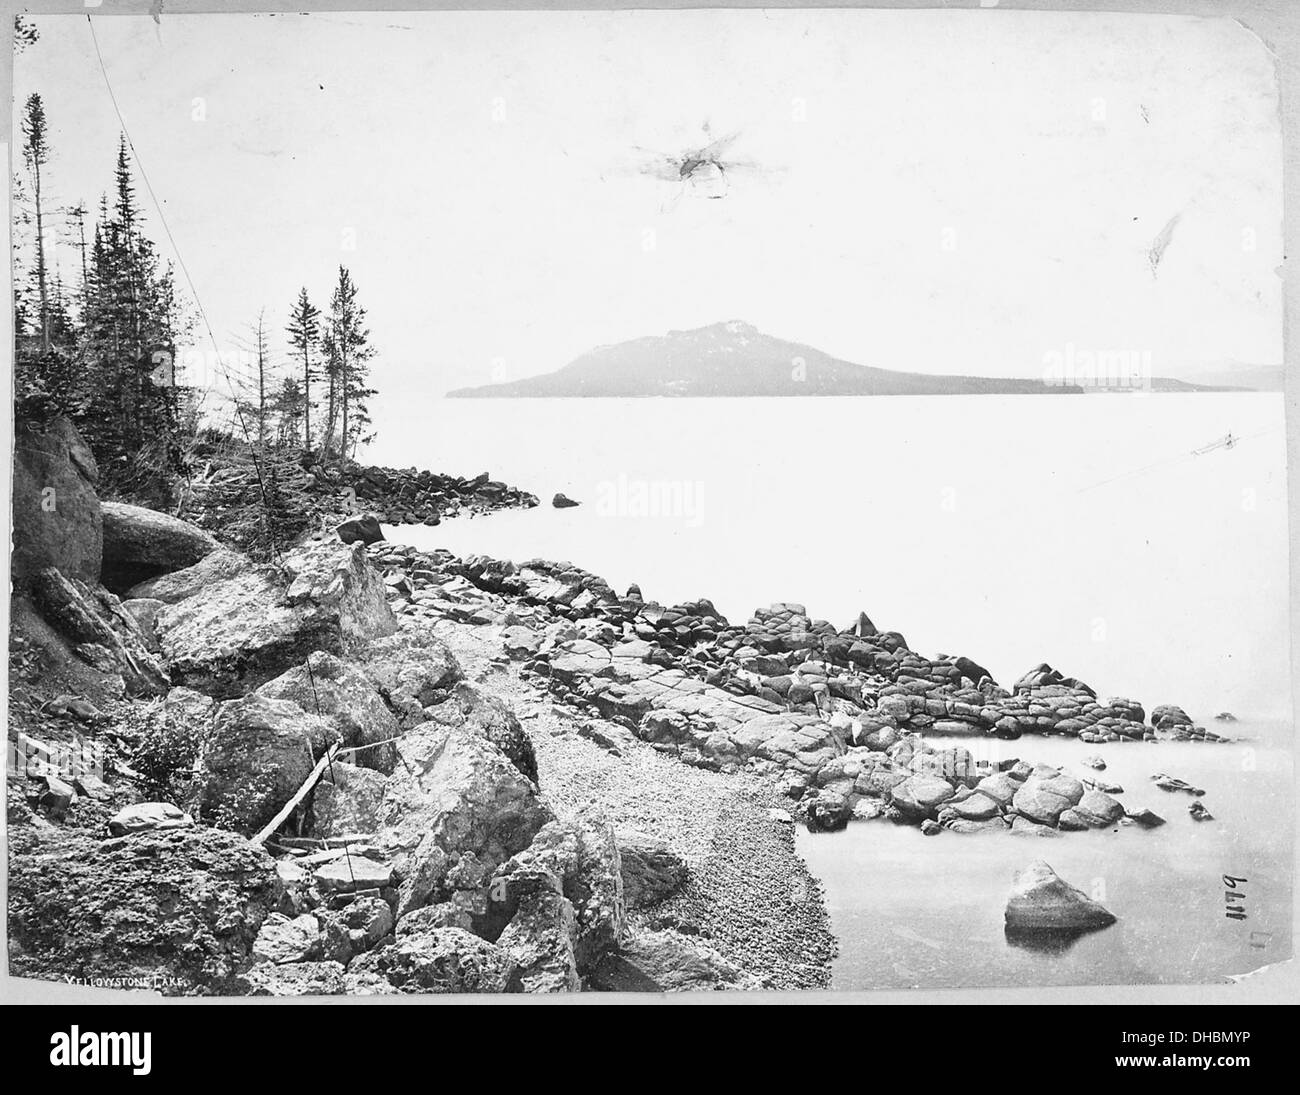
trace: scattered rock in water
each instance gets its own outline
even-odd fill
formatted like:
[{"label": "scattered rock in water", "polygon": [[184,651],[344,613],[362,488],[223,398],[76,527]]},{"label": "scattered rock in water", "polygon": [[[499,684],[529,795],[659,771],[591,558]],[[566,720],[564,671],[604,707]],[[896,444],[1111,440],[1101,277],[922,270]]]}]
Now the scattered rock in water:
[{"label": "scattered rock in water", "polygon": [[920,828],[922,833],[927,836],[937,835],[943,831],[941,827],[936,821],[929,819],[925,819],[921,824]]},{"label": "scattered rock in water", "polygon": [[1017,791],[1012,800],[1013,807],[1019,814],[1033,822],[1044,825],[1055,825],[1063,812],[1078,803],[1084,795],[1084,788],[1079,780],[1042,765]]},{"label": "scattered rock in water", "polygon": [[1099,756],[1095,755],[1087,755],[1079,762],[1088,767],[1098,771],[1105,771],[1107,767],[1105,760]]},{"label": "scattered rock in water", "polygon": [[847,796],[834,790],[823,788],[804,800],[804,804],[809,829],[816,831],[833,831],[845,828],[853,813],[852,807]]},{"label": "scattered rock in water", "polygon": [[1194,821],[1206,821],[1213,820],[1213,816],[1201,802],[1197,801],[1189,804],[1188,811]]},{"label": "scattered rock in water", "polygon": [[1193,721],[1182,708],[1175,705],[1164,704],[1156,706],[1151,712],[1150,719],[1152,727],[1161,730],[1171,730],[1181,726],[1193,726]]},{"label": "scattered rock in water", "polygon": [[1125,811],[1125,817],[1136,824],[1144,828],[1155,828],[1167,823],[1164,818],[1147,808],[1144,807]]},{"label": "scattered rock in water", "polygon": [[1229,722],[1233,722],[1237,721],[1236,716],[1227,711],[1222,711],[1224,712],[1217,713],[1214,717],[1216,721]]},{"label": "scattered rock in water", "polygon": [[1198,797],[1204,795],[1205,791],[1190,784],[1180,779],[1160,773],[1151,777],[1157,787],[1170,792],[1184,792]]},{"label": "scattered rock in water", "polygon": [[1005,909],[1006,928],[1010,932],[1076,932],[1100,929],[1116,922],[1116,917],[1076,887],[1061,879],[1046,861],[1037,860],[1017,875]]},{"label": "scattered rock in water", "polygon": [[1051,826],[1035,822],[1024,816],[1018,815],[1012,819],[1012,824],[1009,831],[1014,835],[1046,837],[1059,837],[1061,834],[1059,830]]},{"label": "scattered rock in water", "polygon": [[562,493],[558,493],[553,496],[552,504],[554,508],[571,508],[580,505],[580,503],[567,497]]}]

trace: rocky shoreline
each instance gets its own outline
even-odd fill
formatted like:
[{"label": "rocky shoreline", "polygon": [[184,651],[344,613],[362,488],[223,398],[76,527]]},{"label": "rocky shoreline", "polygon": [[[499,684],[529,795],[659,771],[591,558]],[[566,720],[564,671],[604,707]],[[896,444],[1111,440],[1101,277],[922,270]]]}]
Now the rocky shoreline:
[{"label": "rocky shoreline", "polygon": [[[146,983],[172,994],[347,994],[827,988],[835,947],[819,885],[794,850],[794,824],[825,830],[884,818],[934,834],[1006,833],[1056,837],[1069,830],[1163,823],[1149,807],[1122,805],[1099,757],[1080,775],[1024,761],[980,759],[979,739],[1067,734],[1100,747],[1126,741],[1223,740],[1169,705],[1147,713],[1132,699],[1098,700],[1090,687],[1042,665],[1005,690],[968,657],[924,657],[862,615],[843,631],[784,603],[732,625],[706,601],[664,607],[566,563],[463,558],[389,544],[375,517],[353,516],[262,563],[181,520],[95,499],[93,459],[66,433],[40,457],[68,493],[26,533],[15,559],[8,773],[10,970],[16,976]],[[15,512],[36,511],[33,477],[16,476]],[[1060,887],[1039,870],[1030,890],[1059,895]],[[1160,773],[1157,788],[1198,791]]]}]

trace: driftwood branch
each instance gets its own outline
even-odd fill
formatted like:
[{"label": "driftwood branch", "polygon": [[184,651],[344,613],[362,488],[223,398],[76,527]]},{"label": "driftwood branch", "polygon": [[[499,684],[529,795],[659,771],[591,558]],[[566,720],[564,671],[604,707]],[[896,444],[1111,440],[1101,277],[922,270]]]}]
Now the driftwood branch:
[{"label": "driftwood branch", "polygon": [[330,764],[338,750],[338,742],[327,750],[295,794],[268,824],[250,839],[257,844],[264,843],[284,822],[312,789]]}]

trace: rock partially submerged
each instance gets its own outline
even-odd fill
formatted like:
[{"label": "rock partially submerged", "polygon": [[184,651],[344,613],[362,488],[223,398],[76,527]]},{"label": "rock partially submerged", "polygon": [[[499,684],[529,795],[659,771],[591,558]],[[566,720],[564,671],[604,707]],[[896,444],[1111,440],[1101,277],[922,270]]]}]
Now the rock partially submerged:
[{"label": "rock partially submerged", "polygon": [[1061,879],[1046,861],[1036,860],[1016,877],[1005,911],[1006,929],[1011,932],[1077,932],[1100,929],[1116,922],[1116,917],[1080,890]]}]

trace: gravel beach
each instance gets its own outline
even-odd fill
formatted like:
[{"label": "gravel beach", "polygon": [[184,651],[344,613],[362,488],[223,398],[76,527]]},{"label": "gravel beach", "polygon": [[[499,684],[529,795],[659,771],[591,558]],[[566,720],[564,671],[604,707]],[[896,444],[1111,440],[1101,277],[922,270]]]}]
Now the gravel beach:
[{"label": "gravel beach", "polygon": [[[513,708],[535,744],[542,795],[561,817],[570,817],[583,807],[597,806],[617,829],[632,829],[667,842],[690,866],[690,877],[682,892],[657,907],[630,914],[632,929],[666,927],[701,937],[730,961],[774,990],[829,988],[830,966],[837,950],[819,884],[795,851],[794,824],[768,813],[790,805],[759,780],[743,773],[723,774],[693,767],[661,754],[612,725],[564,709],[519,675],[518,663],[503,663],[495,630],[443,620],[435,628],[460,661],[468,678],[484,684]],[[584,723],[618,737],[618,755],[582,734]]]}]

